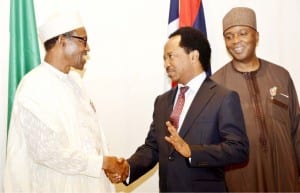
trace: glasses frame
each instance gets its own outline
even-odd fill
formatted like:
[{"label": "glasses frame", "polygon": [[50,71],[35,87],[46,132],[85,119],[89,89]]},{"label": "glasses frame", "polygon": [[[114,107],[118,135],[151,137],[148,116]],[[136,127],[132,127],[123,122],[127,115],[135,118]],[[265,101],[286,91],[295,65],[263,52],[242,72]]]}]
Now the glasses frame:
[{"label": "glasses frame", "polygon": [[80,40],[80,42],[82,42],[85,48],[87,45],[87,37],[83,37],[71,35],[66,35],[66,37],[74,38]]}]

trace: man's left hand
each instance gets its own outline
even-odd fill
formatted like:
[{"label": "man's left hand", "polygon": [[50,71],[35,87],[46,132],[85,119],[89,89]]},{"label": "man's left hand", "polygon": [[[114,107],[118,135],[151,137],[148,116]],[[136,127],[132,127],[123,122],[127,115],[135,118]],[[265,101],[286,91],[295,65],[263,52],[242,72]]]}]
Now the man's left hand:
[{"label": "man's left hand", "polygon": [[191,150],[189,146],[179,135],[177,131],[174,126],[169,122],[171,121],[167,121],[166,124],[167,127],[170,134],[170,136],[165,136],[165,140],[171,144],[176,150],[178,152],[183,156],[187,158],[190,158],[191,156]]}]

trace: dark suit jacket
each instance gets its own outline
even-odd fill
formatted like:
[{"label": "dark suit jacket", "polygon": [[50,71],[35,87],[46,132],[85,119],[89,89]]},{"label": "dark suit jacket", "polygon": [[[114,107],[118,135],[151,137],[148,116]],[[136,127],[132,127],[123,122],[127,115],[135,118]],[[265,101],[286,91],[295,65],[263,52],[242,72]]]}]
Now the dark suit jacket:
[{"label": "dark suit jacket", "polygon": [[165,124],[168,120],[172,110],[177,88],[171,90],[157,97],[155,103],[152,123],[148,134],[144,144],[138,148],[136,152],[128,159],[130,166],[130,184],[159,163],[159,187],[161,192],[226,192],[226,186],[224,180],[224,167],[232,164],[244,162],[248,159],[248,139],[245,130],[243,115],[238,94],[218,85],[210,79],[208,77],[202,85],[196,95],[186,115],[179,133],[182,138],[189,144],[192,152],[190,160],[182,156],[170,145],[165,141],[164,137],[169,135]]}]

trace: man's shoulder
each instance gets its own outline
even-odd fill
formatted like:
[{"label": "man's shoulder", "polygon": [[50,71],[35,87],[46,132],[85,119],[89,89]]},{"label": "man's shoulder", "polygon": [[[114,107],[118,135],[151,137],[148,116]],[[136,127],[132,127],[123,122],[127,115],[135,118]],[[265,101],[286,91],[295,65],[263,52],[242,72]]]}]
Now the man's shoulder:
[{"label": "man's shoulder", "polygon": [[280,70],[285,71],[287,71],[287,69],[281,65],[278,64],[267,60],[263,59],[260,58],[260,61],[262,65],[266,65],[267,67]]},{"label": "man's shoulder", "polygon": [[170,89],[158,95],[157,98],[168,98],[172,96],[176,93],[177,89],[177,87],[171,87]]},{"label": "man's shoulder", "polygon": [[48,73],[43,69],[42,65],[39,65],[34,68],[25,75],[24,76],[21,80],[18,86],[19,93],[20,92],[26,92],[29,90],[30,92],[39,88],[44,88],[45,84],[45,82],[49,81]]},{"label": "man's shoulder", "polygon": [[214,99],[214,100],[218,101],[222,101],[226,98],[232,100],[239,101],[239,94],[235,91],[229,88],[228,88],[221,84],[217,82],[210,78],[207,78],[207,84],[209,84],[211,94],[212,93],[214,94],[211,96],[215,96]]},{"label": "man's shoulder", "polygon": [[284,67],[281,65],[268,61],[264,59],[260,59],[261,64],[266,71],[268,71],[273,72],[271,73],[277,76],[290,76],[288,70]]},{"label": "man's shoulder", "polygon": [[39,77],[44,77],[46,73],[44,73],[45,71],[42,66],[44,65],[41,64],[37,66],[32,69],[27,73],[26,73],[22,79],[22,81],[28,81],[32,79],[35,79]]},{"label": "man's shoulder", "polygon": [[217,81],[212,78],[214,77],[210,77],[206,80],[210,82],[209,85],[210,83],[212,90],[213,88],[215,92],[224,93],[222,94],[227,94],[231,92],[236,92],[233,90],[228,88],[221,84]]},{"label": "man's shoulder", "polygon": [[223,83],[224,81],[225,76],[228,71],[232,71],[232,69],[231,62],[229,62],[227,63],[217,70],[212,74],[211,79],[218,83]]},{"label": "man's shoulder", "polygon": [[213,75],[228,68],[231,67],[232,62],[230,61],[220,66],[212,75]]}]

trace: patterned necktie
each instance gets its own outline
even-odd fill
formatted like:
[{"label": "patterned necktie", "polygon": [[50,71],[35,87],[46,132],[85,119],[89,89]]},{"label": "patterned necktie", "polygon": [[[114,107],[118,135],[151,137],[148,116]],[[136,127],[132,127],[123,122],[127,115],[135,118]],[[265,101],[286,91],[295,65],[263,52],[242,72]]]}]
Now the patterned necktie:
[{"label": "patterned necktie", "polygon": [[185,93],[188,89],[190,87],[186,86],[185,87],[181,87],[180,89],[180,93],[178,97],[177,101],[173,110],[170,116],[170,120],[174,127],[178,129],[179,122],[179,118],[183,108],[185,100]]}]

